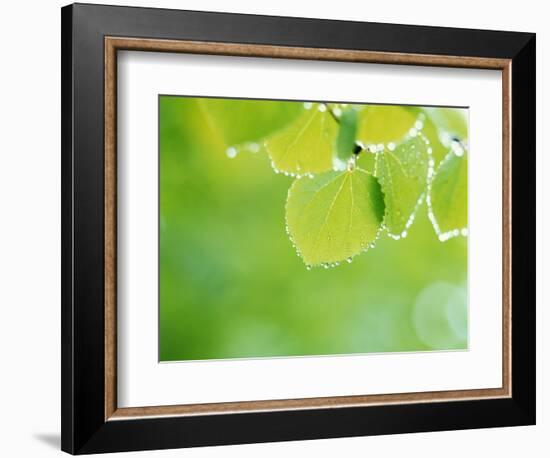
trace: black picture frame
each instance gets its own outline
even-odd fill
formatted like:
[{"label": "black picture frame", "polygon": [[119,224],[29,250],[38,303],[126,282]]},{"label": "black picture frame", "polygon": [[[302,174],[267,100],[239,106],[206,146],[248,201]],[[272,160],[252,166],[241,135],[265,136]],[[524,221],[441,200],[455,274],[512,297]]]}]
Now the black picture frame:
[{"label": "black picture frame", "polygon": [[[62,303],[62,450],[75,454],[342,437],[536,424],[535,385],[535,262],[536,256],[535,235],[535,34],[526,33],[278,17],[80,4],[62,8]],[[398,404],[319,409],[109,420],[105,420],[104,225],[104,40],[106,36],[127,37],[370,51],[390,53],[511,59],[512,223],[512,349],[511,353],[512,393],[510,398]]]}]

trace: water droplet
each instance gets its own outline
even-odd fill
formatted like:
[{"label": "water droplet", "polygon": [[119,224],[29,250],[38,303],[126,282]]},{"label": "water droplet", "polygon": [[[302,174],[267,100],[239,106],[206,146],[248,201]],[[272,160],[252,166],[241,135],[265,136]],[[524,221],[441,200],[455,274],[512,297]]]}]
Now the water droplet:
[{"label": "water droplet", "polygon": [[333,114],[337,117],[340,117],[342,114],[342,110],[339,108],[337,107],[332,110]]},{"label": "water droplet", "polygon": [[311,109],[313,104],[310,102],[304,102],[303,105],[304,109],[309,110]]},{"label": "water droplet", "polygon": [[252,152],[253,153],[257,153],[260,149],[260,145],[257,143],[248,143],[247,146],[248,151]]},{"label": "water droplet", "polygon": [[327,108],[325,104],[323,103],[322,103],[318,105],[318,111],[321,112],[325,112]]},{"label": "water droplet", "polygon": [[459,157],[463,156],[464,152],[464,150],[459,142],[455,141],[453,141],[451,145],[451,148],[454,154]]},{"label": "water droplet", "polygon": [[415,129],[420,130],[422,130],[424,125],[422,121],[421,120],[417,120],[414,125]]},{"label": "water droplet", "polygon": [[347,163],[341,159],[337,157],[334,157],[332,162],[333,164],[333,170],[338,171],[345,171],[347,167]]},{"label": "water droplet", "polygon": [[237,155],[237,149],[234,147],[229,147],[226,151],[226,156],[227,154],[228,158],[235,158]]},{"label": "water droplet", "polygon": [[409,136],[412,137],[416,137],[418,133],[417,129],[413,128],[411,128],[408,133]]},{"label": "water droplet", "polygon": [[461,228],[461,232],[460,230],[461,235],[465,237],[468,236],[468,230],[467,228],[463,228],[462,230]]},{"label": "water droplet", "polygon": [[443,145],[448,147],[450,144],[452,139],[450,135],[446,132],[445,131],[441,131],[439,134],[439,138],[440,140]]},{"label": "water droplet", "polygon": [[395,143],[391,142],[387,144],[389,151],[394,151],[396,147]]}]

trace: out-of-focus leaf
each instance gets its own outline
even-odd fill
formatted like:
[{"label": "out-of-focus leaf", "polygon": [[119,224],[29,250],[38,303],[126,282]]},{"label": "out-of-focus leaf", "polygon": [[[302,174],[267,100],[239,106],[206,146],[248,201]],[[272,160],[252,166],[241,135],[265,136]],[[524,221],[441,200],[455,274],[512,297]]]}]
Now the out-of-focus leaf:
[{"label": "out-of-focus leaf", "polygon": [[340,121],[340,125],[336,142],[336,153],[338,158],[342,161],[346,162],[353,154],[356,138],[357,130],[358,114],[356,108],[349,108],[343,112],[339,120]]},{"label": "out-of-focus leaf", "polygon": [[449,138],[449,142],[454,138],[463,142],[468,138],[468,127],[466,114],[468,110],[464,109],[453,108],[435,107],[428,107],[425,110],[436,126],[440,133],[446,134]]},{"label": "out-of-focus leaf", "polygon": [[359,112],[358,128],[357,139],[366,145],[401,141],[413,126],[416,120],[416,115],[402,106],[380,105],[367,105]]},{"label": "out-of-focus leaf", "polygon": [[308,266],[337,263],[354,256],[367,248],[376,238],[383,219],[384,209],[383,197],[378,181],[370,174],[359,168],[342,172],[329,172],[317,176],[312,179],[304,178],[296,180],[289,190],[286,207],[286,218],[289,234],[298,252]]},{"label": "out-of-focus leaf", "polygon": [[310,174],[325,172],[331,170],[334,146],[338,129],[338,125],[329,112],[325,104],[314,104],[306,110],[291,124],[284,129],[268,138],[265,144],[275,170],[295,175]]},{"label": "out-of-focus leaf", "polygon": [[196,98],[196,102],[200,110],[198,112],[204,116],[206,123],[213,135],[218,137],[223,148],[234,147],[247,143],[258,142],[272,133],[284,127],[296,119],[303,110],[303,104],[295,102],[212,98]]}]

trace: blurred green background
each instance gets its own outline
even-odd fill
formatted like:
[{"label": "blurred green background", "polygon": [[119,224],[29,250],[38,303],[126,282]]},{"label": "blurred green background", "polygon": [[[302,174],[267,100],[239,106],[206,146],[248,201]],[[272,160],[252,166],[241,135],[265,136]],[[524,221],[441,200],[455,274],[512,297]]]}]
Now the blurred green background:
[{"label": "blurred green background", "polygon": [[[407,238],[395,241],[383,235],[374,248],[335,268],[307,270],[285,233],[285,200],[293,178],[274,173],[267,154],[255,145],[226,154],[227,144],[244,142],[248,128],[255,135],[263,135],[257,119],[238,113],[238,100],[233,111],[228,100],[223,108],[228,119],[239,116],[240,129],[213,122],[197,99],[175,96],[159,96],[160,132],[160,330],[160,361],[311,355],[463,349],[467,347],[467,238],[460,237],[439,243],[422,204]],[[284,118],[293,118],[302,103],[285,103]]]}]

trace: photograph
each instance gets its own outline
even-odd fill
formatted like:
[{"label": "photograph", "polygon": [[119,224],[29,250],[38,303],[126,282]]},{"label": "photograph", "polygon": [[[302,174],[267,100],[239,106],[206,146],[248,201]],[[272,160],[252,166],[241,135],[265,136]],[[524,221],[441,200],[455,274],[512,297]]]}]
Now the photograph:
[{"label": "photograph", "polygon": [[265,100],[160,94],[158,98],[159,168],[159,362],[229,359],[462,350],[468,349],[468,108],[292,100]]}]

